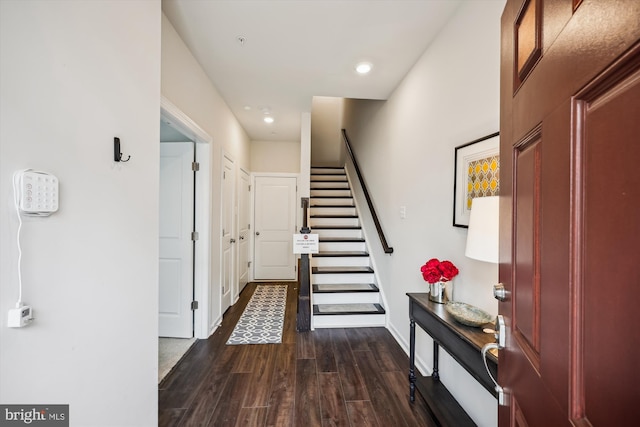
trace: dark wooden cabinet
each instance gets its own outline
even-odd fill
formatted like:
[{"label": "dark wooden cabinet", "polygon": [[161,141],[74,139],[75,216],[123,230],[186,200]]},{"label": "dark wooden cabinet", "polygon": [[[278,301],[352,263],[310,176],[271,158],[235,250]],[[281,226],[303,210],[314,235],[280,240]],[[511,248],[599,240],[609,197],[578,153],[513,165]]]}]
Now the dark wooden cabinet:
[{"label": "dark wooden cabinet", "polygon": [[[489,392],[495,396],[495,386],[485,368],[481,353],[482,347],[488,343],[495,342],[494,335],[485,333],[479,328],[469,327],[456,322],[446,310],[444,305],[429,301],[427,293],[408,293],[409,301],[410,328],[410,368],[409,372],[410,392],[410,400],[414,401],[416,388],[440,424],[444,426],[475,426],[474,422],[440,381],[438,366],[439,348],[441,347],[448,353],[463,367]],[[415,368],[415,328],[416,324],[434,339],[434,355],[433,372],[431,376],[416,375]],[[494,378],[497,378],[498,357],[493,353],[487,352],[487,364]]]}]

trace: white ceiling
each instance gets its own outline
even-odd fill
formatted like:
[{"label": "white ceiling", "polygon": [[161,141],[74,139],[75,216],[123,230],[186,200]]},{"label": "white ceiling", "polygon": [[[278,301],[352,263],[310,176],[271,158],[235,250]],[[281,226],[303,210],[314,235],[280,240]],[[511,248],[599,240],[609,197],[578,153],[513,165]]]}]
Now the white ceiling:
[{"label": "white ceiling", "polygon": [[[366,99],[387,99],[461,2],[456,0],[162,0],[163,11],[194,55],[252,140],[296,141],[300,139],[300,113],[310,111],[312,96],[327,96]],[[356,75],[354,68],[359,61],[367,61],[373,64],[373,71],[365,76]],[[269,125],[263,122],[265,107],[276,121]],[[246,39],[243,45],[236,39],[240,36]]]}]

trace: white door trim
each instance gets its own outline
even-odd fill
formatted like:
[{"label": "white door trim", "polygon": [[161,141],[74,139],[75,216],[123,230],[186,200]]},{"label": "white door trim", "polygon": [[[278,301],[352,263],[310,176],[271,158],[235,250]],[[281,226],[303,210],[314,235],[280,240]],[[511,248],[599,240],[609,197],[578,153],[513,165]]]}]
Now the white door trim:
[{"label": "white door trim", "polygon": [[211,207],[211,146],[213,139],[200,127],[177,107],[162,95],[161,100],[161,118],[169,122],[171,126],[196,142],[196,154],[200,167],[199,171],[196,175],[196,228],[199,234],[199,238],[196,242],[194,280],[194,298],[199,304],[194,316],[194,337],[204,339],[214,332],[209,329],[209,301],[211,277],[211,220],[212,216]]}]

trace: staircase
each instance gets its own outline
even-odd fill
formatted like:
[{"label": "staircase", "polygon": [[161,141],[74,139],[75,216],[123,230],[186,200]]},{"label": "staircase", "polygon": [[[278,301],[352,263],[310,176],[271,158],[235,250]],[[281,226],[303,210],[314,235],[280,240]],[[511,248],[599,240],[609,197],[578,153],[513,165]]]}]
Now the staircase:
[{"label": "staircase", "polygon": [[315,168],[311,169],[310,229],[319,236],[319,252],[311,258],[312,274],[313,328],[385,326],[385,311],[381,304],[380,294],[367,250],[367,243],[362,232],[358,215],[344,168]]}]

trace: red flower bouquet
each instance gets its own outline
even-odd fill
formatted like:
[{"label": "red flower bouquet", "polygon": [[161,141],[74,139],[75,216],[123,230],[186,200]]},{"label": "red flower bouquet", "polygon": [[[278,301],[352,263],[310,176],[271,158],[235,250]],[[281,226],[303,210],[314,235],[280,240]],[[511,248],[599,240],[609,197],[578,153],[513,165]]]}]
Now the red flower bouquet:
[{"label": "red flower bouquet", "polygon": [[431,284],[438,282],[444,282],[452,280],[455,276],[459,274],[459,271],[453,263],[447,260],[443,261],[433,258],[426,262],[421,268],[421,270],[424,280]]}]

